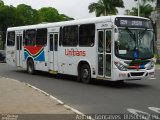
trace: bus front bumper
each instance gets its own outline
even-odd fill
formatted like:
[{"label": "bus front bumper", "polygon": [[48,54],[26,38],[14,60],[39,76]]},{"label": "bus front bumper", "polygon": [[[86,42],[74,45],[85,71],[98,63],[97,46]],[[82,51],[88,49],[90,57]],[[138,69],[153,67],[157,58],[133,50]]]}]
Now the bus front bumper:
[{"label": "bus front bumper", "polygon": [[117,69],[114,69],[113,76],[113,80],[112,78],[113,81],[124,80],[139,80],[143,79],[154,78],[155,70],[155,68],[154,68],[150,70],[133,70],[125,71],[121,71]]}]

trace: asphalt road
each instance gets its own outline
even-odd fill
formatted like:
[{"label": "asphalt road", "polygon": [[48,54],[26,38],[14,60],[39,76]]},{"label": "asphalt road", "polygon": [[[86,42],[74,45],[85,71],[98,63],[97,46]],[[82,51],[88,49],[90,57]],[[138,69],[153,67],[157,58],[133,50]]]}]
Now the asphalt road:
[{"label": "asphalt road", "polygon": [[131,112],[133,113],[139,111],[137,112],[144,113],[156,113],[160,112],[160,70],[156,70],[156,79],[145,80],[137,81],[133,81],[125,82],[125,83],[121,85],[115,84],[111,82],[101,81],[95,81],[90,85],[77,82],[75,77],[69,76],[59,75],[57,76],[46,73],[40,72],[36,75],[29,75],[26,71],[19,68],[15,68],[8,65],[4,63],[0,63],[0,76],[2,76],[15,79],[22,82],[28,83],[54,96],[61,100],[65,103],[82,112],[86,114],[94,114],[92,113],[101,114],[127,114]]}]

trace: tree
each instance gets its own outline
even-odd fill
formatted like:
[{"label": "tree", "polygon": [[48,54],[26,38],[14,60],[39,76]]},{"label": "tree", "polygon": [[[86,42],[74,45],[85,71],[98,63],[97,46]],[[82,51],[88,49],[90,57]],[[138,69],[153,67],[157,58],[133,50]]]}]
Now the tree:
[{"label": "tree", "polygon": [[9,26],[10,27],[15,26],[16,19],[15,12],[15,7],[11,6],[2,6],[4,7],[0,7],[0,26],[1,36],[3,43],[3,48],[5,43],[6,31]]},{"label": "tree", "polygon": [[[149,18],[151,14],[154,9],[152,5],[147,2],[151,1],[153,0],[142,0],[142,2],[140,4],[140,15],[141,17],[145,17]],[[125,10],[125,14],[128,14],[126,15],[130,14],[128,15],[138,16],[138,8],[136,7],[134,7],[130,10]]]},{"label": "tree", "polygon": [[42,8],[39,10],[38,11],[39,16],[40,20],[40,22],[55,22],[59,21],[59,15],[58,11],[54,8],[50,7],[45,7],[43,8]]},{"label": "tree", "polygon": [[60,14],[60,21],[65,21],[74,20],[74,18],[68,17],[68,16],[64,14]]},{"label": "tree", "polygon": [[160,0],[150,0],[148,1],[156,2],[156,7],[160,7]]},{"label": "tree", "polygon": [[71,18],[63,14],[59,14],[57,9],[50,7],[43,7],[45,8],[40,8],[42,9],[38,10],[39,20],[40,24],[42,22],[55,22],[64,21],[71,20],[74,18]]},{"label": "tree", "polygon": [[[3,44],[2,37],[3,33],[1,29],[2,25],[0,24],[0,50],[3,49]],[[1,9],[4,5],[4,2],[1,0],[0,1],[0,7]],[[1,23],[2,15],[1,14],[1,10],[0,12],[0,23]]]},{"label": "tree", "polygon": [[23,4],[21,4],[17,6],[16,11],[16,16],[17,16],[19,20],[17,21],[19,21],[19,25],[29,25],[38,23],[38,15],[37,10],[33,9],[31,8],[33,7]]},{"label": "tree", "polygon": [[21,4],[16,7],[10,6],[6,6],[2,0],[0,0],[0,34],[2,41],[3,39],[3,44],[5,43],[6,31],[8,27],[21,26],[26,25],[37,24],[43,22],[53,22],[69,20],[73,19],[63,14],[59,14],[57,10],[54,8],[48,7],[50,8],[43,8],[39,10],[32,9],[32,7],[24,4]]},{"label": "tree", "polygon": [[160,39],[160,28],[159,30],[160,26],[160,19],[159,15],[160,11],[160,0],[152,0],[152,2],[156,2],[156,10],[158,14],[157,13],[158,16],[156,18],[155,30],[156,36],[155,46],[155,50],[157,61],[157,63],[160,63],[160,51],[159,47]]},{"label": "tree", "polygon": [[4,6],[4,2],[1,0],[0,1],[0,7],[3,7]]},{"label": "tree", "polygon": [[95,12],[96,14],[96,16],[100,16],[103,15],[104,16],[113,14],[117,14],[118,12],[117,8],[116,7],[124,8],[124,5],[123,0],[100,0],[96,3],[94,3],[94,2],[89,5],[88,8],[90,13]]}]

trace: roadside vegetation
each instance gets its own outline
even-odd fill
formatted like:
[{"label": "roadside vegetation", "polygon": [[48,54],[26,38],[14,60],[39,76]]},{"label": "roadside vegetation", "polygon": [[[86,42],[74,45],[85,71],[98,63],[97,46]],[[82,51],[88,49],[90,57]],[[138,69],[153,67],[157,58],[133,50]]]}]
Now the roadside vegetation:
[{"label": "roadside vegetation", "polygon": [[[60,14],[57,9],[56,9],[53,7],[44,7],[38,10],[34,9],[30,6],[29,5],[21,4],[16,7],[15,7],[11,5],[9,6],[4,4],[3,0],[0,0],[0,44],[0,49],[4,49],[6,29],[9,27],[20,26],[36,24],[47,22],[55,22],[72,20],[74,19],[64,14]],[[97,17],[99,16],[116,15],[118,12],[117,8],[125,8],[123,0],[99,0],[96,2],[91,3],[88,5],[88,9],[90,13],[96,12],[95,13],[95,14]],[[141,1],[140,6],[140,16],[147,17],[149,17],[152,11],[156,9],[155,8],[159,3],[160,5],[160,0],[139,0]],[[127,9],[125,14],[129,15],[133,15],[137,16],[138,12],[138,10],[137,5],[129,10],[128,11]],[[153,5],[155,3],[157,4],[154,7]],[[135,0],[136,3],[137,0]]]},{"label": "roadside vegetation", "polygon": [[34,9],[30,6],[23,4],[18,5],[17,7],[5,5],[3,1],[1,0],[0,1],[0,49],[4,49],[5,37],[6,31],[8,27],[21,26],[28,25],[37,24],[45,22],[54,22],[65,21],[72,20],[74,19],[64,14],[60,14],[57,9],[56,9],[52,7],[45,7],[38,10]]}]

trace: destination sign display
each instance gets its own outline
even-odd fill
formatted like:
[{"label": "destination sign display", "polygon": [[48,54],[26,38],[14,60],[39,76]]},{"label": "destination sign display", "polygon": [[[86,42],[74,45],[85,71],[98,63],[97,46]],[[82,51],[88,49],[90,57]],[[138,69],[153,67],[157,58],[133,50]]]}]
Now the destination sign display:
[{"label": "destination sign display", "polygon": [[115,20],[115,25],[118,27],[125,27],[140,28],[147,28],[152,29],[152,24],[150,20],[143,19],[139,18],[131,18],[121,17],[117,17]]}]

